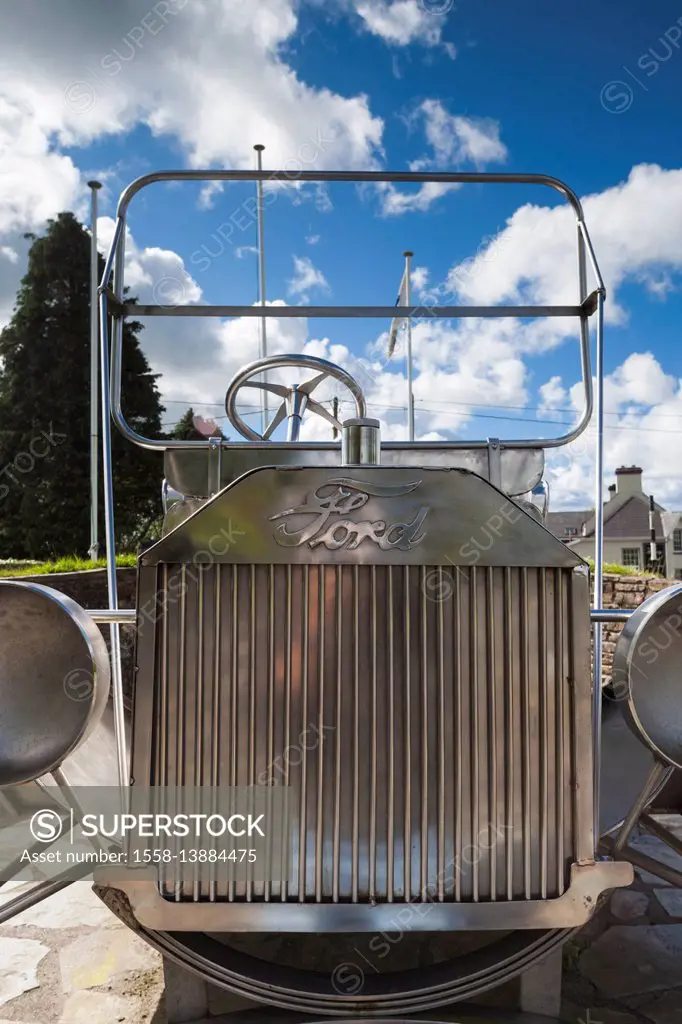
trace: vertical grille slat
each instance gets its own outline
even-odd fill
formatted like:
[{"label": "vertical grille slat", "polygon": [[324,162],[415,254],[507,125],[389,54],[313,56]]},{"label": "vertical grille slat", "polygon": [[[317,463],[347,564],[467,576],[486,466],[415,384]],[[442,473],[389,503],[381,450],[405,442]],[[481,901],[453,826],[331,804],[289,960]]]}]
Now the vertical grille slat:
[{"label": "vertical grille slat", "polygon": [[370,571],[371,605],[371,635],[370,639],[371,655],[371,705],[370,718],[371,722],[370,775],[371,781],[370,785],[369,860],[369,900],[375,900],[377,891],[377,804],[378,732],[378,694],[377,690],[378,670],[377,621],[377,580],[376,567],[372,566]]},{"label": "vertical grille slat", "polygon": [[[351,902],[357,902],[358,898],[360,875],[360,748],[361,741],[360,732],[360,620],[360,600],[358,567],[352,568],[353,606],[353,615],[352,620],[353,630],[353,760],[352,819],[351,836],[352,858],[351,894]],[[341,643],[341,635],[338,642]]]},{"label": "vertical grille slat", "polygon": [[292,874],[286,881],[235,881],[224,863],[205,868],[166,866],[160,881],[161,894],[174,901],[396,903],[407,901],[482,902],[554,898],[567,889],[569,864],[577,860],[575,780],[582,754],[575,726],[575,598],[570,569],[355,565],[222,565],[159,567],[147,585],[174,595],[154,625],[154,719],[149,766],[152,785],[288,785]]},{"label": "vertical grille slat", "polygon": [[520,636],[521,640],[521,690],[520,697],[522,709],[522,767],[523,845],[523,867],[524,895],[525,899],[531,899],[531,840],[530,807],[531,793],[530,732],[531,728],[530,719],[529,666],[530,661],[528,628],[528,572],[525,568],[521,570]]},{"label": "vertical grille slat", "polygon": [[475,903],[479,899],[479,859],[476,855],[475,845],[479,830],[479,817],[481,738],[479,723],[479,639],[480,625],[484,625],[484,620],[480,621],[478,611],[478,570],[475,566],[470,572],[469,589],[470,683],[470,702],[472,751],[471,756],[471,789],[470,793],[471,825],[468,848],[474,851],[473,861],[470,856],[464,863],[471,866],[471,897]]},{"label": "vertical grille slat", "polygon": [[386,851],[387,873],[386,893],[388,903],[393,901],[395,890],[395,852],[394,848],[395,828],[395,717],[396,710],[395,697],[395,665],[393,615],[394,601],[394,577],[393,566],[387,568],[388,584],[388,593],[386,622],[387,626],[388,674],[387,682],[388,696],[388,714],[386,720],[386,728],[388,735],[388,772],[387,799],[388,811],[386,819]]},{"label": "vertical grille slat", "polygon": [[548,816],[549,812],[548,799],[548,700],[546,671],[548,651],[547,622],[547,598],[545,569],[540,569],[539,574],[539,636],[538,653],[539,675],[539,709],[540,731],[539,756],[540,770],[540,802],[539,806],[540,822],[540,894],[543,899],[547,897],[548,849]]},{"label": "vertical grille slat", "polygon": [[[214,791],[221,783],[220,772],[221,723],[222,719],[221,710],[223,698],[221,664],[222,642],[221,617],[222,599],[221,591],[222,579],[222,566],[218,564],[215,571],[213,611],[214,619],[213,646],[213,679],[210,721],[210,754],[211,762],[209,784]],[[213,862],[209,869],[209,901],[216,901],[218,894],[217,862]],[[212,802],[211,813],[215,813],[217,809],[217,800],[214,795]]]},{"label": "vertical grille slat", "polygon": [[[307,744],[299,739],[301,746],[301,766],[299,778],[300,803],[299,803],[298,898],[301,903],[305,900],[307,891],[306,885],[307,875],[307,815],[308,797]],[[302,636],[301,651],[302,660],[301,683],[302,691],[300,737],[304,735],[308,720],[308,666],[309,648],[308,639],[310,600],[310,568],[303,566],[303,595],[301,619],[301,632]]]},{"label": "vertical grille slat", "polygon": [[[294,655],[293,646],[292,584],[292,566],[286,566],[285,594],[286,617],[285,640],[285,647],[283,658],[285,669],[284,728],[282,748],[285,752],[289,751],[291,738],[292,676],[292,663]],[[288,760],[284,760],[281,767],[284,785],[289,785],[289,767]],[[287,900],[288,882],[285,878],[280,884],[280,895],[282,902]],[[272,765],[268,765],[268,770],[274,770],[274,753]],[[292,813],[289,807],[288,814]]]},{"label": "vertical grille slat", "polygon": [[455,568],[453,601],[451,610],[452,618],[451,626],[454,651],[453,657],[454,681],[456,700],[455,714],[456,720],[456,739],[454,773],[455,777],[454,792],[455,805],[454,807],[455,831],[453,847],[453,862],[455,866],[455,901],[459,902],[462,896],[460,863],[461,853],[464,844],[463,837],[463,815],[465,779],[463,770],[464,756],[463,699],[462,691],[464,684],[462,669],[462,653],[463,649],[462,628],[463,622],[461,592],[461,573]]},{"label": "vertical grille slat", "polygon": [[[443,901],[445,892],[445,799],[446,793],[445,770],[446,748],[446,720],[445,679],[444,622],[444,603],[441,599],[438,603],[437,613],[438,687],[438,735],[437,752],[438,766],[437,801],[437,899]],[[438,578],[439,594],[443,595],[444,579],[443,568],[438,567]],[[428,577],[425,570],[423,589],[426,597],[428,582]]]},{"label": "vertical grille slat", "polygon": [[557,770],[556,779],[557,835],[557,888],[561,888],[566,868],[565,862],[564,843],[565,816],[563,795],[565,782],[565,759],[566,755],[565,732],[565,709],[567,676],[564,663],[565,654],[564,647],[564,620],[566,604],[565,599],[565,584],[560,570],[555,570],[555,670],[554,675],[556,699],[556,726],[555,753]]},{"label": "vertical grille slat", "polygon": [[[496,627],[494,580],[494,569],[489,567],[485,570],[486,584],[486,614],[487,632],[486,644],[487,662],[486,682],[488,705],[488,756],[487,760],[488,770],[488,801],[489,819],[486,827],[489,840],[492,834],[497,835],[498,818],[497,809],[498,740],[497,735],[497,700]],[[494,902],[497,898],[497,842],[492,842],[489,855],[490,873],[489,898]]]},{"label": "vertical grille slat", "polygon": [[340,872],[341,814],[341,748],[343,733],[343,710],[342,706],[343,666],[343,600],[342,595],[343,581],[342,576],[344,567],[337,565],[335,575],[336,637],[336,668],[334,732],[333,818],[332,865],[332,901],[338,903],[340,888]]},{"label": "vertical grille slat", "polygon": [[403,811],[403,895],[406,900],[410,901],[412,886],[411,873],[412,833],[412,780],[413,782],[411,693],[412,685],[411,661],[412,643],[412,628],[409,599],[409,585],[410,567],[405,565],[402,572],[403,645],[402,657],[404,685],[402,769],[404,802]]},{"label": "vertical grille slat", "polygon": [[514,842],[515,808],[514,802],[515,788],[515,731],[514,708],[515,696],[513,678],[515,649],[514,645],[512,585],[511,580],[511,570],[505,566],[503,573],[504,628],[503,632],[504,658],[504,682],[503,687],[504,721],[505,776],[505,824],[506,828],[505,843],[505,894],[507,900],[512,900],[514,893]]}]

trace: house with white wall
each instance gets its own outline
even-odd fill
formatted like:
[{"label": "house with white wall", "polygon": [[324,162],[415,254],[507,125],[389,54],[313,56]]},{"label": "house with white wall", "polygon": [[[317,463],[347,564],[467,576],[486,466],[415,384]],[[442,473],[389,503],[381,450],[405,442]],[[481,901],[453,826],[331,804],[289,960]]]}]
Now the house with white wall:
[{"label": "house with white wall", "polygon": [[[616,482],[609,487],[609,496],[604,506],[604,558],[606,562],[616,563],[637,569],[650,568],[650,529],[649,516],[650,496],[643,490],[642,469],[636,466],[621,466],[615,472]],[[654,500],[654,526],[657,551],[656,570],[669,578],[682,579],[682,512],[669,512]],[[547,528],[584,558],[594,558],[595,545],[593,509],[585,511],[550,512],[547,517]]]}]

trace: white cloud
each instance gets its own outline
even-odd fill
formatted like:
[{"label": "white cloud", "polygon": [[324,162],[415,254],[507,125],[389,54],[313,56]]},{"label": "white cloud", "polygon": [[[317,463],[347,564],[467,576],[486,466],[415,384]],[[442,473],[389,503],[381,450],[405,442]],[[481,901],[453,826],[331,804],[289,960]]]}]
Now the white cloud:
[{"label": "white cloud", "polygon": [[[23,237],[23,233],[15,232],[5,236],[3,249],[7,251],[0,260],[0,330],[6,325],[11,318],[19,285],[26,269],[27,255],[31,240]],[[10,255],[10,253],[15,253],[16,259]]]},{"label": "white cloud", "polygon": [[[659,298],[665,298],[682,266],[682,237],[676,227],[682,220],[682,171],[641,164],[633,168],[626,182],[583,199],[585,216],[609,295],[605,310],[608,324],[617,325],[627,319],[627,310],[619,303],[619,290],[625,281],[639,282]],[[560,304],[578,301],[575,218],[569,207],[543,207],[527,204],[515,212],[504,228],[482,246],[475,257],[451,268],[444,290],[464,301],[483,304],[512,303]],[[620,464],[641,463],[662,499],[682,507],[682,486],[678,473],[671,472],[668,442],[678,444],[674,433],[661,432],[663,424],[672,431],[682,410],[678,381],[666,373],[651,352],[630,354],[605,381],[605,406],[607,413],[607,468],[610,473]],[[592,504],[594,470],[592,437],[587,433],[566,449],[548,453],[554,507]],[[554,318],[525,324],[508,320],[517,337],[509,337],[510,348],[518,356],[545,351],[576,335],[577,326],[574,320]],[[567,385],[556,375],[539,388],[540,415],[561,423],[560,433],[576,421],[582,406],[582,384]]]},{"label": "white cloud", "polygon": [[[643,468],[644,486],[667,508],[682,508],[682,478],[671,460],[671,451],[678,451],[682,437],[682,382],[665,372],[651,352],[631,353],[605,380],[604,391],[605,426],[604,441],[606,486],[618,466],[637,464]],[[552,508],[593,506],[595,482],[594,429],[593,424],[577,441],[563,449],[547,453],[547,473],[552,493]],[[539,389],[543,400],[542,415],[551,410],[562,421],[562,432],[568,428],[563,423],[575,421],[582,394],[582,383],[566,385],[561,377],[554,377]]]},{"label": "white cloud", "polygon": [[16,265],[19,261],[19,254],[15,249],[8,245],[0,246],[0,255],[11,263]]},{"label": "white cloud", "polygon": [[[508,405],[522,407],[527,401],[527,368],[515,348],[515,329],[509,322],[465,320],[455,324],[426,319],[415,324],[412,332],[415,408],[419,436],[435,431],[444,436],[455,436],[483,406]],[[398,430],[397,437],[405,439],[406,381],[404,367],[405,346],[404,335],[399,334],[397,352],[389,364],[385,360],[387,337],[385,332],[368,348],[368,359],[359,360],[357,371],[351,367],[365,389],[371,415],[377,416]]]},{"label": "white cloud", "polygon": [[[59,210],[73,207],[85,188],[72,158],[58,152],[54,145],[80,147],[104,136],[125,133],[140,124],[179,143],[190,166],[252,167],[254,141],[266,142],[268,164],[289,169],[373,168],[380,153],[383,122],[372,115],[366,95],[343,96],[328,89],[308,86],[286,62],[283,49],[297,28],[296,0],[262,0],[256,5],[244,5],[242,0],[169,0],[152,8],[143,0],[124,0],[107,8],[80,0],[66,0],[58,6],[44,5],[38,22],[30,5],[18,4],[3,17],[3,71],[0,93],[0,231],[33,229]],[[210,186],[202,195],[202,205],[209,205],[218,187]]]},{"label": "white cloud", "polygon": [[299,298],[304,302],[308,300],[310,291],[316,290],[329,291],[329,285],[321,271],[314,266],[310,258],[294,256],[294,275],[288,284],[288,290],[290,294]]},{"label": "white cloud", "polygon": [[320,240],[321,235],[317,234],[313,234],[306,236],[305,240],[308,245],[316,245]]},{"label": "white cloud", "polygon": [[[0,317],[8,317],[25,260],[24,230],[39,230],[59,209],[81,209],[87,196],[81,171],[59,146],[79,146],[142,126],[171,143],[189,165],[252,167],[254,142],[264,140],[268,166],[376,168],[381,157],[383,121],[372,114],[368,98],[307,85],[289,63],[287,51],[298,25],[295,0],[264,0],[253,6],[238,0],[169,0],[165,22],[144,0],[125,0],[108,6],[65,0],[59,5],[45,5],[37,24],[29,4],[15,4],[3,20],[3,76],[0,86]],[[480,405],[522,405],[528,401],[528,371],[523,357],[559,344],[571,328],[556,321],[525,325],[512,321],[465,321],[455,327],[428,321],[414,327],[418,432],[424,437],[460,432]],[[627,280],[637,281],[661,299],[672,289],[682,262],[682,173],[644,165],[634,168],[627,182],[584,200],[588,223],[611,295]],[[570,210],[523,206],[475,259],[452,274],[449,282],[466,301],[575,302],[575,227]],[[232,373],[258,355],[258,320],[150,318],[141,339],[169,406],[167,420],[186,403],[215,414]],[[649,460],[657,493],[673,492],[678,486],[670,475],[669,442],[677,444],[675,434],[661,434],[660,423],[681,425],[680,385],[645,351],[626,359],[606,383],[612,421],[622,427],[609,442],[609,464]],[[405,437],[405,377],[399,358],[386,368],[376,346],[359,360],[331,339],[310,338],[304,320],[267,320],[270,352],[310,350],[342,363],[359,376],[390,437]],[[440,100],[423,101],[410,120],[422,131],[429,149],[412,166],[433,168],[500,163],[507,154],[497,123],[450,113]],[[201,302],[203,292],[178,253],[157,247],[141,247],[129,236],[127,280],[142,301]],[[356,7],[366,29],[392,45],[441,45],[443,19],[424,12],[415,0],[358,0]],[[427,209],[448,187],[429,183],[412,194],[387,187],[381,196],[386,214]],[[559,419],[578,402],[576,388],[555,377],[539,390],[544,409]],[[293,280],[302,296],[327,282],[307,257],[298,257]],[[578,459],[554,492],[585,495],[586,465]],[[414,289],[429,286],[425,268],[414,268]],[[623,319],[626,313],[613,300],[606,306],[610,320]],[[310,191],[310,199],[323,208],[329,201],[324,189]],[[208,187],[200,200],[207,207],[221,189]],[[111,221],[101,220],[102,243],[111,232]],[[324,423],[305,430],[329,430]]]},{"label": "white cloud", "polygon": [[500,128],[499,123],[489,118],[472,118],[450,114],[440,100],[427,99],[418,106],[409,118],[409,122],[422,124],[426,139],[432,149],[432,156],[414,162],[412,166],[416,170],[432,167],[459,166],[468,162],[480,167],[493,162],[504,162],[508,155],[507,148],[499,138]]},{"label": "white cloud", "polygon": [[612,411],[620,411],[625,407],[632,405],[653,406],[671,399],[677,390],[677,382],[675,378],[665,373],[657,360],[651,352],[630,354],[620,366],[605,381],[605,409]]},{"label": "white cloud", "polygon": [[445,183],[426,182],[413,191],[402,191],[398,189],[391,183],[382,183],[378,185],[377,190],[381,199],[382,211],[386,216],[399,215],[408,212],[422,212],[427,211],[434,201],[459,186]]},{"label": "white cloud", "polygon": [[[431,153],[412,161],[409,168],[414,171],[454,170],[471,163],[479,170],[491,163],[505,162],[509,152],[500,138],[500,125],[492,119],[474,118],[450,114],[440,100],[426,99],[414,110],[407,120],[408,126],[418,127],[423,131]],[[379,187],[383,211],[387,215],[395,215],[410,211],[425,211],[438,198],[459,186],[455,184],[427,182],[414,191],[400,191],[391,183]]]},{"label": "white cloud", "polygon": [[[583,199],[585,217],[609,295],[605,313],[611,322],[623,321],[626,312],[617,303],[617,289],[627,279],[637,280],[651,271],[679,271],[682,266],[682,235],[678,228],[682,218],[682,170],[665,170],[655,165],[637,165],[632,170],[626,182]],[[446,287],[471,303],[531,302],[542,304],[574,303],[578,300],[575,217],[567,204],[551,208],[527,204],[517,210],[500,233],[479,251],[474,260],[452,268]]]},{"label": "white cloud", "polygon": [[558,413],[565,413],[567,407],[570,401],[570,397],[564,387],[560,376],[556,375],[538,388],[540,399],[539,415],[551,418]]},{"label": "white cloud", "polygon": [[[354,5],[367,30],[391,45],[404,46],[414,43],[420,43],[427,46],[437,46],[441,44],[441,36],[445,18],[426,11],[416,0],[353,0]],[[446,51],[452,59],[457,54],[452,44],[445,44]]]},{"label": "white cloud", "polygon": [[[86,176],[60,147],[87,147],[92,141],[129,132],[140,125],[169,140],[189,166],[253,167],[253,142],[267,143],[266,165],[286,167],[294,179],[298,169],[374,168],[381,153],[383,121],[371,113],[368,97],[308,86],[286,60],[286,47],[297,29],[297,0],[264,0],[246,6],[241,0],[165,0],[153,5],[144,0],[122,0],[107,7],[82,0],[64,0],[58,5],[43,5],[38,20],[31,4],[17,4],[3,14],[3,74],[0,80],[0,244],[6,251],[0,261],[0,319],[7,321],[21,274],[8,265],[10,248],[25,256],[26,246],[14,242],[25,231],[42,231],[48,218],[70,208],[82,218],[87,216]],[[210,183],[201,191],[200,206],[209,207],[222,188]],[[311,196],[320,210],[330,208],[326,190],[311,188]],[[105,169],[97,174],[104,181],[111,172]]]},{"label": "white cloud", "polygon": [[428,268],[421,266],[417,266],[412,269],[410,277],[412,287],[420,295],[425,291],[428,285],[429,277],[429,272]]},{"label": "white cloud", "polygon": [[76,200],[81,186],[81,176],[71,158],[52,151],[47,135],[22,103],[19,96],[2,96],[3,86],[0,81],[0,234],[5,235],[18,231],[31,231],[42,227],[46,220],[60,210],[71,207]]}]

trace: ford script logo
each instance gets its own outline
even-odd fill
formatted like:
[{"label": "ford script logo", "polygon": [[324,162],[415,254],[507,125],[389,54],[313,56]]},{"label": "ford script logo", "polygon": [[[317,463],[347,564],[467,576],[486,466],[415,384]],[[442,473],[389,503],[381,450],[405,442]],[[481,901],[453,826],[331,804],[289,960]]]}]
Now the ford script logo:
[{"label": "ford script logo", "polygon": [[365,540],[371,541],[384,550],[396,549],[405,551],[417,546],[427,535],[422,528],[429,511],[427,506],[420,507],[409,521],[357,520],[348,517],[365,506],[371,497],[392,498],[408,494],[420,486],[421,480],[401,485],[379,485],[347,478],[336,478],[319,487],[313,494],[308,495],[304,504],[289,508],[270,517],[270,522],[294,516],[311,516],[312,520],[298,529],[290,529],[287,522],[282,523],[274,530],[274,538],[280,546],[293,547],[307,544],[311,549],[321,545],[330,550],[355,549]]}]

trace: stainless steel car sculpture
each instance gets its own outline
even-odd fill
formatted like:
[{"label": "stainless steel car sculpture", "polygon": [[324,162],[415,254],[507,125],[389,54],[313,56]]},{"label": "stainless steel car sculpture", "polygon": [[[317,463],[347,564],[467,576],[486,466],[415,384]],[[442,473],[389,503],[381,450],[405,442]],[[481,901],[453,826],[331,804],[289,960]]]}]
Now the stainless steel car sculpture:
[{"label": "stainless steel car sculpture", "polygon": [[[0,583],[0,783],[8,788],[52,773],[71,807],[69,784],[84,749],[104,751],[107,740],[101,719],[109,684],[109,659],[93,622],[110,623],[115,749],[121,787],[200,786],[288,787],[290,816],[288,877],[233,880],[219,868],[203,875],[181,865],[97,883],[100,896],[156,948],[214,983],[263,1002],[318,1014],[401,1014],[457,1002],[497,985],[541,960],[590,918],[605,891],[632,881],[626,836],[682,756],[677,649],[651,671],[633,676],[643,636],[681,599],[677,586],[641,606],[619,642],[616,669],[628,699],[602,701],[600,623],[628,614],[601,610],[601,412],[604,288],[579,201],[565,184],[543,175],[301,173],[302,180],[533,184],[556,190],[572,207],[577,223],[577,285],[574,305],[483,307],[368,307],[138,306],[124,293],[125,229],[129,203],[140,190],[159,181],[287,180],[287,172],[191,172],[150,173],[124,191],[100,290],[103,429],[109,609],[86,612],[47,588]],[[510,440],[381,442],[379,422],[368,417],[362,388],[347,370],[311,356],[278,355],[243,368],[226,390],[226,414],[244,442],[143,439],[124,419],[120,397],[123,319],[150,316],[296,316],[345,318],[574,317],[579,329],[584,405],[579,422],[564,437]],[[115,567],[111,443],[111,422],[140,447],[164,452],[166,519],[162,538],[139,556],[137,613],[118,609]],[[597,365],[597,553],[593,610],[588,565],[547,530],[532,496],[543,489],[544,449],[567,445],[584,431],[593,416],[590,320],[594,316]],[[119,625],[132,619],[137,627],[132,743],[128,743],[121,674]],[[264,388],[281,403],[261,436],[241,418],[236,401],[243,388]],[[376,963],[360,990],[345,990],[333,981],[337,965],[356,961],[359,944]],[[353,400],[352,419],[338,419],[314,397],[317,386],[335,379]],[[64,673],[86,671],[93,682],[86,701],[62,707]],[[299,425],[307,415],[322,415],[340,439],[303,443]],[[68,882],[55,879],[5,904],[3,920]],[[301,371],[296,385],[282,383],[281,369]],[[263,953],[263,932],[280,939]],[[272,437],[286,423],[286,441]],[[235,543],[217,543],[227,529]]]}]

